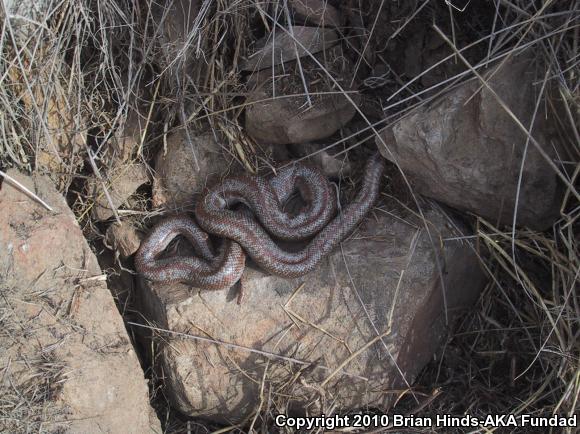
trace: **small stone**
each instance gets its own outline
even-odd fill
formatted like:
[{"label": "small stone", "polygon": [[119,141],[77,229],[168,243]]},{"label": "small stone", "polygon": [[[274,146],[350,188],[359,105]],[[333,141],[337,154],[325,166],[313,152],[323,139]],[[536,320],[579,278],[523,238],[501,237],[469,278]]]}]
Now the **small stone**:
[{"label": "small stone", "polygon": [[[272,76],[272,72],[264,71],[251,78],[248,84],[251,89],[246,102],[245,127],[248,134],[259,143],[280,144],[301,143],[319,140],[329,137],[345,125],[354,117],[360,98],[355,88],[350,87],[349,69],[353,65],[341,55],[339,49],[334,49],[319,58],[321,62],[342,88],[348,93],[348,97],[338,89],[335,83],[328,79],[327,75],[318,64],[309,58],[303,59],[300,64],[293,62],[284,65],[284,73]],[[305,81],[308,94],[305,96]]]},{"label": "small stone", "polygon": [[[280,98],[272,98],[267,89],[263,88],[253,92],[248,101],[250,105],[246,110],[246,130],[253,139],[260,143],[282,144],[299,143],[327,138],[351,120],[355,113],[354,107],[340,95],[323,96],[306,111],[302,106],[304,97]],[[354,99],[359,99],[354,95]]]},{"label": "small stone", "polygon": [[140,245],[142,237],[134,226],[130,223],[126,221],[120,221],[122,223],[114,222],[107,228],[106,235],[106,240],[109,246],[110,246],[119,253],[122,258],[126,258],[134,254],[138,249]]},{"label": "small stone", "polygon": [[333,155],[328,150],[322,150],[323,145],[311,143],[303,143],[301,144],[294,144],[290,146],[294,154],[301,158],[310,157],[306,159],[318,167],[319,167],[326,176],[332,178],[338,178],[350,174],[352,170],[352,166],[344,154],[338,157]]},{"label": "small stone", "polygon": [[137,156],[137,152],[141,145],[142,137],[146,129],[147,123],[147,119],[139,108],[130,108],[125,120],[121,123],[120,127],[116,133],[116,139],[114,142],[116,154],[115,157],[115,163],[117,166],[128,161]]},{"label": "small stone", "polygon": [[[146,166],[139,163],[123,165],[111,171],[108,177],[107,188],[114,208],[117,209],[126,202],[135,192],[141,186],[149,181]],[[106,220],[114,215],[114,213],[103,189],[102,183],[98,180],[92,179],[88,184],[88,192],[94,194],[95,200],[94,207],[92,213],[93,217],[100,221]]]},{"label": "small stone", "polygon": [[291,159],[288,147],[279,145],[266,144],[262,144],[258,149],[257,155],[259,159],[260,158],[271,161],[279,165],[286,162]]}]

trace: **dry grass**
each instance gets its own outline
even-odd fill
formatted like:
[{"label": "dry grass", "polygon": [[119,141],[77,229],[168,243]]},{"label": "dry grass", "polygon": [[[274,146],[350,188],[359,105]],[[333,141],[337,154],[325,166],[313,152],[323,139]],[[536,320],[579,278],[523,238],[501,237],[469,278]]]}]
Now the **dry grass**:
[{"label": "dry grass", "polygon": [[[431,101],[495,61],[500,63],[530,47],[544,69],[539,75],[537,105],[560,99],[564,110],[556,120],[561,140],[569,154],[551,164],[567,188],[558,220],[549,232],[534,232],[514,225],[500,228],[482,219],[473,219],[474,234],[470,237],[491,280],[474,310],[457,325],[436,361],[426,367],[414,388],[425,399],[417,408],[414,400],[401,399],[396,410],[420,415],[509,413],[578,414],[580,390],[580,322],[578,224],[580,209],[577,192],[580,149],[580,74],[578,48],[580,41],[580,2],[573,0],[535,2],[508,0],[473,2],[464,15],[459,2],[370,2],[350,1],[349,16],[350,28],[345,28],[345,49],[350,53],[364,90],[372,94],[383,109],[380,117],[360,108],[355,132],[334,136],[324,148],[346,151],[373,140],[378,131],[412,110]],[[0,0],[0,169],[13,167],[50,173],[93,238],[100,232],[89,213],[95,199],[83,189],[86,178],[97,178],[107,192],[114,181],[108,170],[120,155],[119,136],[132,112],[137,112],[141,127],[139,144],[126,160],[149,162],[176,125],[183,125],[192,136],[198,128],[211,129],[223,145],[223,153],[253,172],[263,163],[255,145],[243,131],[244,90],[236,69],[257,38],[275,29],[285,31],[283,2],[205,0],[197,19],[182,35],[187,47],[166,45],[161,24],[175,16],[171,9],[148,1],[48,1],[43,13],[25,19],[19,10],[6,20],[8,1]],[[0,400],[0,421],[12,421],[11,432],[48,431],[32,414],[45,406],[53,385],[59,381],[60,368],[50,360],[39,360],[39,382]],[[385,49],[402,50],[408,42],[415,26],[430,28],[450,50],[447,56],[412,77],[398,77],[385,59]],[[168,432],[205,432],[209,428],[183,419],[158,399],[157,407]],[[265,430],[273,411],[266,399],[250,424],[257,430]],[[121,212],[141,217],[149,211],[144,200]],[[527,148],[536,146],[534,135],[527,132]],[[8,330],[11,318],[4,316],[1,325]],[[446,67],[445,74],[434,74]]]},{"label": "dry grass", "polygon": [[54,404],[54,400],[59,394],[64,380],[66,382],[67,366],[56,358],[49,347],[40,349],[29,343],[35,338],[35,331],[30,323],[23,323],[20,310],[14,308],[14,300],[21,300],[32,298],[29,294],[23,295],[23,290],[5,284],[0,278],[0,359],[2,364],[0,368],[0,383],[2,387],[2,394],[0,398],[0,432],[13,433],[48,432],[55,433],[64,431],[68,425],[66,409]]}]

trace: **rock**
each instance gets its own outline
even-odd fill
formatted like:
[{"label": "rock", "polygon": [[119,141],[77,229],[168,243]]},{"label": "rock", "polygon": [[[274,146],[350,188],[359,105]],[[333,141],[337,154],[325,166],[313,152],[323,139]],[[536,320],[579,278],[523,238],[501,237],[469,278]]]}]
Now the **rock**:
[{"label": "rock", "polygon": [[[111,141],[110,152],[102,159],[102,163],[107,189],[111,197],[114,208],[118,209],[121,205],[126,204],[128,200],[142,184],[149,182],[148,169],[144,164],[135,161],[142,143],[142,137],[146,130],[148,120],[143,114],[143,109],[137,105],[129,108],[126,117],[122,119]],[[92,179],[87,184],[88,192],[95,195],[95,204],[92,214],[94,218],[101,221],[106,220],[115,215],[104,192],[102,182],[96,179]]]},{"label": "rock", "polygon": [[325,0],[290,0],[288,3],[294,13],[294,19],[310,25],[318,26],[341,27],[341,17],[337,9]]},{"label": "rock", "polygon": [[[356,111],[352,104],[342,95],[338,94],[328,95],[321,95],[313,97],[315,101],[311,107],[305,110],[303,106],[304,97],[273,98],[268,88],[264,86],[254,91],[248,98],[246,112],[246,132],[255,140],[260,143],[282,144],[297,143],[319,140],[329,137],[352,119]],[[357,94],[351,94],[351,98],[357,103],[359,99]]]},{"label": "rock", "polygon": [[[185,414],[233,423],[242,420],[259,408],[261,395],[277,401],[279,395],[294,397],[287,411],[303,412],[307,406],[311,414],[319,414],[329,408],[323,404],[327,398],[341,411],[370,407],[387,408],[397,396],[389,390],[406,389],[438,347],[445,332],[443,291],[446,295],[448,319],[452,321],[459,309],[474,302],[485,280],[472,247],[459,241],[447,240],[454,232],[443,215],[433,210],[426,212],[431,241],[423,225],[409,217],[404,220],[381,212],[366,219],[357,232],[326,260],[313,272],[302,278],[287,280],[246,267],[242,280],[245,296],[241,306],[236,303],[235,291],[197,291],[180,284],[166,285],[140,281],[141,310],[150,321],[164,329],[212,339],[241,346],[236,348],[170,335],[161,344],[157,367],[164,375],[167,394],[175,407]],[[303,361],[305,365],[253,352],[247,349],[271,353]],[[354,359],[335,372],[350,356]],[[384,333],[383,343],[373,340]],[[439,273],[436,260],[444,267]]]},{"label": "rock", "polygon": [[138,249],[140,245],[142,237],[131,223],[126,221],[120,221],[122,223],[114,222],[107,228],[106,235],[106,240],[109,246],[120,254],[121,258],[126,258],[134,254]]},{"label": "rock", "polygon": [[10,170],[10,174],[53,207],[54,212],[49,212],[4,181],[0,189],[0,315],[2,319],[2,333],[0,337],[0,386],[3,399],[3,413],[8,412],[12,417],[0,419],[0,432],[23,432],[28,431],[84,433],[142,432],[161,433],[160,424],[149,404],[147,384],[121,318],[97,262],[64,198],[59,194],[47,177],[29,177]]},{"label": "rock", "polygon": [[298,57],[308,56],[308,53],[314,54],[330,48],[338,43],[339,37],[335,30],[322,28],[312,27],[293,26],[291,30],[285,31],[278,29],[273,33],[256,42],[256,48],[254,53],[249,56],[248,60],[242,63],[240,67],[242,71],[257,71],[294,60]]},{"label": "rock", "polygon": [[178,208],[184,205],[190,205],[194,194],[200,192],[207,182],[211,182],[226,171],[229,165],[223,150],[212,134],[190,134],[191,142],[185,130],[181,129],[167,137],[167,148],[160,150],[155,162],[156,173],[153,183],[153,204],[154,208],[163,207]]},{"label": "rock", "polygon": [[[129,163],[109,171],[110,175],[108,177],[107,188],[112,201],[112,205],[117,209],[126,202],[135,192],[139,187],[149,181],[146,166],[140,163]],[[114,213],[104,192],[101,181],[92,178],[88,183],[88,188],[89,194],[93,194],[95,198],[94,208],[92,214],[95,219],[102,221],[112,217]]]},{"label": "rock", "polygon": [[[355,107],[344,94],[340,92],[318,65],[311,58],[302,60],[299,66],[296,61],[284,65],[285,75],[272,77],[272,72],[265,71],[252,78],[249,83],[250,89],[255,85],[246,98],[245,125],[247,133],[259,143],[281,144],[309,142],[329,137],[350,121],[356,113]],[[331,50],[321,57],[323,65],[349,95],[356,105],[360,100],[355,88],[350,88],[349,70],[352,66],[347,59],[339,55],[340,50]],[[305,93],[303,76],[306,80],[311,106]]]},{"label": "rock", "polygon": [[[518,189],[518,181],[526,137],[486,87],[476,94],[480,81],[472,80],[451,91],[432,104],[414,111],[393,126],[381,132],[381,140],[375,139],[380,150],[386,158],[397,161],[402,169],[409,177],[415,191],[460,209],[474,213],[496,223],[511,225]],[[530,142],[526,155],[517,213],[517,224],[537,229],[547,229],[557,218],[560,190],[556,175]],[[534,70],[526,59],[518,58],[507,63],[489,81],[490,85],[525,126],[530,126],[537,95]],[[558,140],[548,140],[549,130],[543,120],[547,117],[542,104],[532,134],[549,156],[556,158],[553,144]]]},{"label": "rock", "polygon": [[319,144],[308,143],[290,145],[292,152],[300,158],[309,156],[308,161],[320,168],[325,175],[330,178],[339,178],[350,173],[353,167],[344,154],[340,156],[336,157],[326,150],[322,150],[324,146]]}]

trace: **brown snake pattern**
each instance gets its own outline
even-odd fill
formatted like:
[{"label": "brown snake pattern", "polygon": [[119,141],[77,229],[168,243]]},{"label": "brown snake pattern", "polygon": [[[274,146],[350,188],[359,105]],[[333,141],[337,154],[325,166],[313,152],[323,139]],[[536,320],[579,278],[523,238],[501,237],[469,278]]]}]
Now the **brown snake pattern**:
[{"label": "brown snake pattern", "polygon": [[[360,222],[376,201],[385,164],[383,159],[377,152],[367,162],[361,187],[355,198],[336,217],[336,201],[332,185],[318,170],[301,164],[296,164],[282,169],[271,179],[255,176],[241,176],[228,178],[206,193],[196,206],[195,215],[198,224],[188,217],[183,216],[167,218],[156,225],[141,245],[135,257],[136,270],[143,276],[153,281],[170,282],[177,281],[189,283],[203,289],[222,289],[231,287],[241,276],[245,263],[244,250],[260,268],[273,274],[285,277],[297,277],[312,271]],[[183,256],[157,259],[174,238],[183,235],[192,245],[199,258]],[[284,204],[297,189],[307,205],[296,215],[291,215],[284,211]],[[278,246],[272,238],[294,241],[313,237],[304,248],[296,252],[289,252]],[[203,230],[224,239],[217,254],[213,252],[208,236]],[[238,204],[243,204],[244,208],[240,210],[231,209]]]}]

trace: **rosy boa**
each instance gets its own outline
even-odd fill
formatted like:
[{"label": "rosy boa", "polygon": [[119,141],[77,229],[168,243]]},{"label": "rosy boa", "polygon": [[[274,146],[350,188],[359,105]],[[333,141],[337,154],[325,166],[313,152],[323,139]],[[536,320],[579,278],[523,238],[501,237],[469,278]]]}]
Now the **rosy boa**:
[{"label": "rosy boa", "polygon": [[[206,193],[196,206],[195,215],[197,222],[186,216],[169,217],[158,223],[142,243],[135,257],[136,270],[147,279],[160,282],[184,282],[203,289],[222,289],[229,288],[240,279],[245,266],[245,251],[259,267],[273,274],[285,277],[299,277],[311,271],[357,226],[374,204],[379,194],[380,181],[385,167],[383,158],[376,152],[366,163],[362,185],[354,200],[345,207],[336,216],[336,200],[332,185],[320,171],[307,165],[295,164],[282,169],[272,178],[245,175],[228,178]],[[157,258],[178,235],[184,236],[192,245],[198,257],[190,256],[180,256],[165,258]],[[291,215],[284,211],[284,204],[297,189],[307,205],[296,215]],[[286,251],[277,245],[271,237],[284,240],[297,241],[313,237],[303,249],[295,252]],[[214,253],[207,232],[223,238],[220,248]],[[241,202],[247,208],[239,210],[231,209]]]}]

